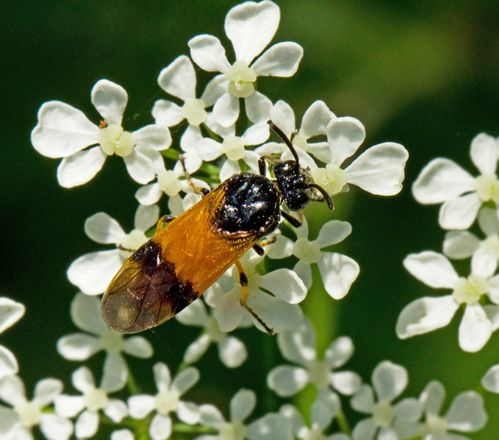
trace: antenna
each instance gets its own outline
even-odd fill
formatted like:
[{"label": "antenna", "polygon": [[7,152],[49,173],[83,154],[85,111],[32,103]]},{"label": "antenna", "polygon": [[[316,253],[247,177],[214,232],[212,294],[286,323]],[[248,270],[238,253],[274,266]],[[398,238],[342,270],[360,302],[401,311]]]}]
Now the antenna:
[{"label": "antenna", "polygon": [[299,165],[299,158],[295,148],[294,147],[291,142],[280,128],[276,126],[273,122],[270,122],[270,126],[275,133],[281,138],[291,151],[294,157],[296,164]]}]

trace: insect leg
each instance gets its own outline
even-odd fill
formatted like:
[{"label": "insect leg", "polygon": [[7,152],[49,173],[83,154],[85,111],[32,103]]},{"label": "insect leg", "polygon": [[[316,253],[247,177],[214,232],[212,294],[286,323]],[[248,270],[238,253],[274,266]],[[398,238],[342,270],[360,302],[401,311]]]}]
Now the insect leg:
[{"label": "insect leg", "polygon": [[194,192],[196,194],[200,195],[204,197],[205,196],[211,192],[207,189],[202,187],[197,187],[192,180],[192,179],[186,168],[185,163],[185,158],[183,155],[179,155],[179,160],[181,164],[184,171],[185,176]]},{"label": "insect leg", "polygon": [[267,161],[271,164],[275,162],[276,160],[275,156],[269,155],[264,155],[259,158],[258,163],[259,171],[260,175],[265,176],[266,174],[266,166],[265,162]]},{"label": "insect leg", "polygon": [[292,226],[296,228],[300,227],[303,223],[303,215],[301,211],[298,211],[297,214],[298,218],[293,217],[293,216],[286,212],[282,210],[281,209],[281,214],[283,218],[287,220]]},{"label": "insect leg", "polygon": [[241,306],[245,308],[264,328],[268,334],[273,335],[274,331],[266,324],[263,321],[252,309],[251,307],[247,305],[248,293],[248,280],[245,273],[243,268],[239,260],[234,263],[239,273],[240,282],[242,289],[242,296],[240,300]]},{"label": "insect leg", "polygon": [[276,236],[273,236],[273,237],[269,239],[270,238],[263,239],[259,244],[255,244],[253,247],[254,251],[259,255],[262,256],[264,255],[264,251],[263,247],[266,246],[267,246],[275,242],[276,240]]}]

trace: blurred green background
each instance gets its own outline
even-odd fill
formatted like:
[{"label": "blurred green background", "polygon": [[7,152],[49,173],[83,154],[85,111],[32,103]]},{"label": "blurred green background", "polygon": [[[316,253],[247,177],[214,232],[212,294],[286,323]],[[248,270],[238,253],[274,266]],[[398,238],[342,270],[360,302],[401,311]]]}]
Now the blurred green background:
[{"label": "blurred green background", "polygon": [[[297,75],[289,79],[262,78],[258,88],[273,100],[283,99],[293,106],[298,118],[315,99],[323,99],[337,116],[357,116],[367,127],[365,148],[383,141],[399,141],[410,151],[405,188],[398,197],[383,198],[357,191],[336,200],[337,209],[330,215],[322,204],[311,208],[307,214],[313,235],[331,217],[350,220],[354,230],[340,250],[360,262],[361,274],[346,298],[336,303],[319,287],[311,291],[303,307],[314,320],[322,350],[336,335],[351,335],[357,350],[347,367],[359,372],[367,382],[375,365],[386,358],[407,367],[411,379],[405,396],[418,396],[429,380],[442,380],[448,392],[447,406],[455,395],[467,389],[479,389],[479,381],[489,367],[499,361],[499,337],[495,333],[485,348],[476,354],[462,353],[456,340],[460,313],[446,329],[405,341],[398,340],[394,330],[397,316],[405,305],[419,296],[442,293],[428,290],[402,268],[402,259],[409,253],[430,249],[440,251],[444,235],[437,225],[438,208],[416,205],[409,188],[423,166],[436,156],[450,157],[475,174],[468,152],[471,139],[480,131],[499,136],[499,9],[495,0],[417,1],[327,1],[279,0],[282,21],[274,42],[292,40],[301,44],[306,52]],[[135,183],[129,178],[121,160],[108,160],[103,170],[89,184],[68,190],[60,187],[55,178],[58,161],[41,156],[30,146],[30,133],[36,122],[36,112],[43,102],[57,98],[82,110],[95,122],[99,117],[89,100],[92,85],[103,77],[125,87],[130,97],[124,124],[130,131],[152,121],[150,111],[155,100],[166,97],[155,81],[160,71],[179,55],[187,53],[187,40],[200,33],[216,34],[230,48],[223,31],[224,16],[236,1],[66,1],[27,1],[2,5],[0,89],[3,109],[0,121],[3,144],[0,229],[2,233],[0,295],[16,299],[28,306],[25,318],[1,336],[1,343],[15,351],[30,397],[35,382],[44,377],[60,377],[66,384],[66,392],[71,394],[70,373],[81,364],[61,359],[54,346],[60,336],[77,331],[67,314],[76,289],[66,280],[65,270],[76,257],[100,248],[83,234],[83,220],[98,211],[106,211],[129,230],[133,225]],[[269,364],[282,362],[273,340],[256,330],[235,331],[247,344],[250,358],[240,369],[228,370],[221,364],[213,347],[200,364],[202,382],[187,397],[197,402],[213,402],[226,411],[230,397],[241,387],[254,389],[260,397],[255,415],[278,408],[281,401],[264,386]],[[172,322],[146,334],[156,348],[154,360],[166,362],[173,371],[181,361],[184,349],[198,331]],[[485,395],[490,420],[485,429],[469,436],[474,439],[495,439],[499,430],[499,397]],[[130,365],[145,391],[152,394],[151,361],[130,361]],[[102,352],[89,363],[100,378]]]}]

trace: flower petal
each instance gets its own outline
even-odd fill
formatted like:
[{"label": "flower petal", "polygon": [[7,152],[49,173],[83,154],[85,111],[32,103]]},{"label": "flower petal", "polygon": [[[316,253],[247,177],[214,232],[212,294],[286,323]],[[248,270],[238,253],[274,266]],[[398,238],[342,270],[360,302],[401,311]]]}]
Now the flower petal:
[{"label": "flower petal", "polygon": [[187,364],[192,364],[196,362],[205,354],[212,342],[210,336],[207,334],[203,334],[197,339],[192,342],[187,348],[184,354],[183,361]]},{"label": "flower petal", "polygon": [[153,106],[152,112],[156,125],[170,127],[179,124],[184,118],[182,107],[171,101],[160,99],[155,102]]},{"label": "flower petal", "polygon": [[199,371],[193,367],[189,367],[179,373],[173,380],[171,385],[171,389],[179,393],[179,394],[183,394],[195,385],[198,381],[200,377]]},{"label": "flower petal", "polygon": [[72,374],[72,382],[74,387],[79,391],[83,393],[90,390],[95,388],[95,381],[92,373],[88,367],[83,366],[75,370]]},{"label": "flower petal", "polygon": [[425,414],[439,416],[445,399],[445,390],[443,386],[439,381],[434,380],[429,382],[421,394],[419,399],[422,405],[422,408]]},{"label": "flower petal", "polygon": [[344,337],[339,337],[334,340],[327,349],[324,356],[324,360],[333,368],[338,368],[344,365],[352,356],[354,352],[354,347],[353,342],[350,337],[342,336]]},{"label": "flower petal", "polygon": [[446,233],[443,248],[444,254],[450,258],[455,259],[463,259],[470,258],[475,250],[479,247],[480,241],[474,234],[468,231],[450,231]]},{"label": "flower petal", "polygon": [[84,226],[85,233],[89,238],[98,243],[105,244],[119,244],[125,235],[124,231],[118,222],[107,214],[103,212],[99,212],[86,219]]},{"label": "flower petal", "polygon": [[288,440],[292,440],[293,438],[290,425],[282,415],[271,413],[260,418],[248,425],[248,440],[273,440],[277,439]]},{"label": "flower petal", "polygon": [[136,419],[142,419],[146,417],[150,412],[154,410],[155,406],[155,398],[149,395],[137,394],[129,397],[127,401],[129,409],[130,416]]},{"label": "flower petal", "polygon": [[316,359],[316,335],[312,324],[309,319],[305,317],[297,330],[294,331],[286,330],[278,334],[277,339],[279,348],[284,358],[292,362],[305,366]]},{"label": "flower petal", "polygon": [[[303,318],[303,313],[300,307],[296,304],[290,304],[280,299],[264,293],[260,290],[260,294],[250,296],[248,303],[258,317],[270,328],[277,333],[285,329],[295,329],[300,325]],[[251,315],[254,324],[260,331],[268,331]]]},{"label": "flower petal", "polygon": [[97,352],[102,348],[98,339],[93,336],[81,333],[77,333],[61,337],[57,342],[57,349],[60,355],[69,360],[86,360]]},{"label": "flower petal", "polygon": [[331,380],[331,384],[333,388],[342,394],[347,396],[352,395],[357,392],[360,388],[362,384],[362,379],[357,373],[349,371],[342,371],[338,372],[333,372]]},{"label": "flower petal", "polygon": [[244,421],[252,412],[256,405],[256,395],[252,390],[240,389],[234,396],[231,400],[230,405],[230,421]]},{"label": "flower petal", "polygon": [[239,115],[240,108],[239,107],[239,99],[228,92],[226,92],[218,99],[213,108],[213,116],[216,122],[223,127],[229,127],[233,125],[236,121]]},{"label": "flower petal", "polygon": [[498,213],[496,209],[491,208],[487,207],[483,207],[478,214],[478,223],[481,229],[487,237],[497,235],[499,228],[499,222]]},{"label": "flower petal", "polygon": [[245,99],[245,109],[248,119],[255,124],[263,121],[266,122],[270,119],[270,113],[272,106],[272,102],[268,97],[257,91],[254,92],[254,93]]},{"label": "flower petal", "polygon": [[169,148],[172,142],[170,131],[167,127],[162,127],[156,124],[149,124],[133,132],[133,136],[136,142],[136,145],[144,149],[147,149],[155,151],[163,151]]},{"label": "flower petal", "polygon": [[281,268],[266,274],[260,278],[261,287],[269,291],[282,300],[291,304],[296,304],[302,301],[306,297],[307,289],[302,281],[298,276],[298,275],[289,269]]},{"label": "flower petal", "polygon": [[352,232],[352,228],[351,224],[345,221],[331,220],[323,225],[316,240],[319,245],[321,249],[330,245],[337,244],[341,242]]},{"label": "flower petal", "polygon": [[439,253],[431,251],[425,251],[417,254],[411,254],[406,257],[403,262],[405,268],[415,277],[427,285],[434,288],[447,288],[452,289],[455,283],[458,279],[458,275],[452,265],[446,257]]},{"label": "flower petal", "polygon": [[488,419],[484,406],[483,398],[477,393],[473,391],[468,391],[460,394],[454,399],[446,415],[450,429],[466,432],[475,432],[484,427]]},{"label": "flower petal", "polygon": [[46,406],[53,402],[56,397],[61,393],[63,388],[63,384],[60,380],[51,378],[47,378],[39,381],[35,386],[34,395],[34,401],[42,407]]},{"label": "flower petal", "polygon": [[325,289],[330,296],[335,299],[341,299],[347,294],[352,284],[357,277],[360,271],[359,265],[354,260],[347,256],[337,253],[323,252],[321,259],[317,263],[321,274]]},{"label": "flower petal", "polygon": [[171,417],[162,415],[157,413],[153,418],[149,429],[149,433],[152,439],[153,440],[164,440],[170,438],[172,430],[172,422]]},{"label": "flower petal", "polygon": [[280,19],[280,11],[278,6],[274,3],[270,1],[261,1],[260,3],[250,2],[243,3],[234,7],[228,12],[225,22],[225,30],[226,34],[233,44],[237,60],[243,61],[248,65],[271,41],[278,27]]},{"label": "flower petal", "polygon": [[495,272],[497,268],[497,255],[495,251],[484,249],[479,249],[473,253],[471,264],[471,268],[472,274],[482,275],[481,276],[487,279],[491,277]]},{"label": "flower petal", "polygon": [[153,161],[137,147],[135,147],[133,152],[128,156],[124,157],[124,161],[128,172],[133,179],[137,182],[141,184],[145,184],[149,182],[155,178],[155,170],[153,165]]},{"label": "flower petal", "polygon": [[189,99],[195,98],[196,79],[195,70],[188,56],[182,55],[174,60],[170,65],[162,70],[158,78],[158,83],[160,87],[168,93],[185,101]]},{"label": "flower petal", "polygon": [[442,228],[447,229],[467,229],[472,225],[476,218],[479,210],[482,204],[476,193],[472,193],[444,202],[441,207],[439,213],[439,223]]},{"label": "flower petal", "polygon": [[125,386],[128,375],[128,369],[124,358],[118,353],[112,353],[108,352],[104,363],[103,372],[103,376],[101,381],[100,388],[104,390],[108,393],[119,391]]},{"label": "flower petal", "polygon": [[18,365],[17,360],[12,352],[0,344],[0,379],[1,379],[7,376],[12,375],[18,372]]},{"label": "flower petal", "polygon": [[324,102],[319,100],[311,104],[309,108],[305,112],[303,116],[301,126],[299,131],[308,139],[308,138],[319,135],[325,135],[327,132],[327,127],[334,115],[332,113]]},{"label": "flower petal", "polygon": [[388,361],[382,361],[374,370],[372,376],[372,384],[379,400],[386,400],[390,402],[401,394],[406,387],[408,382],[408,377],[407,370],[401,366]]},{"label": "flower petal", "polygon": [[241,322],[243,315],[242,308],[239,303],[239,296],[236,291],[231,291],[222,296],[222,298],[217,302],[213,317],[214,316],[218,323],[219,327],[222,332],[229,332],[235,329]]},{"label": "flower petal", "polygon": [[243,141],[245,146],[251,146],[258,145],[263,143],[267,140],[270,135],[269,126],[266,121],[264,121],[259,123],[251,125],[252,126],[248,127],[241,137]]},{"label": "flower petal", "polygon": [[48,440],[66,440],[70,437],[73,432],[73,423],[70,421],[64,418],[54,414],[42,414],[40,425],[40,429],[44,435]]},{"label": "flower petal", "polygon": [[161,362],[157,362],[153,367],[154,376],[156,385],[159,391],[169,390],[171,382],[171,375],[168,366]]},{"label": "flower petal", "polygon": [[357,411],[362,413],[367,414],[371,413],[373,409],[375,401],[374,394],[372,387],[368,385],[362,385],[358,392],[351,398],[350,403],[353,409]]},{"label": "flower petal", "polygon": [[0,382],[0,399],[6,403],[14,407],[19,403],[24,403],[26,400],[26,396],[24,384],[20,378],[15,375],[4,377]]},{"label": "flower petal", "polygon": [[402,182],[404,178],[404,169],[408,156],[407,150],[400,144],[387,142],[373,146],[360,155],[346,170],[348,178],[348,183],[354,184],[367,191],[373,194],[387,196],[398,194],[402,188]]},{"label": "flower petal", "polygon": [[331,121],[327,127],[327,136],[330,149],[331,158],[331,162],[335,165],[339,166],[343,163],[345,159],[353,155],[365,139],[365,129],[362,123],[357,119],[350,117],[342,117],[331,120]]},{"label": "flower petal", "polygon": [[402,311],[397,321],[396,328],[397,337],[404,339],[417,335],[423,334],[448,325],[459,306],[454,300],[452,295],[440,297],[426,297],[417,299],[406,306]]},{"label": "flower petal", "polygon": [[484,133],[479,133],[472,141],[470,151],[470,155],[473,162],[480,172],[482,174],[491,174],[495,173],[497,165],[499,146],[495,138]]},{"label": "flower petal", "polygon": [[100,147],[95,147],[87,150],[81,151],[64,158],[61,162],[57,170],[57,178],[59,183],[62,187],[69,188],[81,185],[86,183],[92,179],[102,167],[107,157]]},{"label": "flower petal", "polygon": [[259,57],[252,66],[258,76],[290,77],[296,73],[303,55],[303,49],[299,44],[292,42],[282,42],[272,46]]},{"label": "flower petal", "polygon": [[227,367],[232,368],[236,368],[240,366],[247,358],[248,354],[244,343],[235,337],[229,336],[218,343],[219,356],[221,360]]},{"label": "flower petal", "polygon": [[132,356],[144,359],[151,357],[153,354],[153,348],[151,344],[148,340],[143,337],[139,336],[133,336],[124,340],[124,347],[123,351],[128,354]]},{"label": "flower petal", "polygon": [[220,72],[224,73],[230,66],[226,56],[225,51],[219,39],[211,35],[199,35],[191,39],[188,43],[190,49],[191,57],[196,64],[202,69],[211,72]]},{"label": "flower petal", "polygon": [[223,73],[219,75],[217,75],[209,81],[201,97],[202,100],[208,107],[213,105],[228,89],[228,81]]},{"label": "flower petal", "polygon": [[79,413],[85,408],[85,404],[83,396],[78,396],[60,395],[55,398],[55,412],[59,415],[63,417],[74,417]]},{"label": "flower petal", "polygon": [[128,415],[128,409],[125,403],[118,399],[110,399],[108,406],[104,409],[104,413],[112,420],[116,423],[119,423],[122,419]]},{"label": "flower petal", "polygon": [[91,93],[91,101],[101,115],[108,124],[121,126],[122,118],[127,103],[128,97],[124,88],[119,85],[107,80],[99,80],[94,86]]},{"label": "flower petal", "polygon": [[496,364],[489,369],[481,381],[482,386],[488,391],[494,393],[499,394],[499,364]]},{"label": "flower petal", "polygon": [[467,192],[474,190],[475,182],[474,177],[450,159],[438,158],[433,160],[425,166],[412,186],[413,197],[421,204],[435,204],[444,202],[455,198]]},{"label": "flower petal", "polygon": [[38,113],[38,124],[33,130],[31,136],[31,141],[35,149],[42,155],[53,158],[60,158],[70,156],[80,151],[88,146],[98,143],[98,136],[99,130],[97,126],[90,122],[83,112],[65,103],[58,101],[49,101],[42,105]]},{"label": "flower petal", "polygon": [[135,197],[140,204],[145,205],[151,205],[157,203],[160,199],[163,193],[158,183],[153,183],[141,187],[135,192]]},{"label": "flower petal", "polygon": [[5,297],[0,297],[0,333],[2,333],[14,324],[24,315],[25,311],[25,306],[21,303],[10,299]]},{"label": "flower petal", "polygon": [[158,222],[160,210],[158,205],[139,205],[136,211],[134,218],[134,223],[135,229],[145,232],[154,226]]},{"label": "flower petal", "polygon": [[471,352],[478,352],[487,343],[492,333],[492,324],[481,305],[477,303],[475,304],[469,304],[466,306],[462,321],[459,327],[459,345],[464,351]]}]

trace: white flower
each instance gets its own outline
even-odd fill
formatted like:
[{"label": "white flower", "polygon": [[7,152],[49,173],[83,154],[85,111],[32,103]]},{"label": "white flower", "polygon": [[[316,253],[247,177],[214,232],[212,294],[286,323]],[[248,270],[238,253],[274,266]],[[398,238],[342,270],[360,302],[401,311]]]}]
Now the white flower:
[{"label": "white flower", "polygon": [[499,145],[497,139],[481,132],[472,141],[470,151],[471,159],[481,174],[476,178],[454,162],[444,158],[436,158],[424,167],[417,179],[414,183],[412,189],[415,199],[422,204],[442,204],[439,215],[440,226],[445,229],[466,229],[472,225],[482,204],[489,201],[497,204],[499,200],[499,183],[496,173]]},{"label": "white flower", "polygon": [[329,295],[335,299],[341,299],[347,294],[352,284],[358,276],[360,270],[358,264],[350,257],[337,253],[320,251],[323,248],[341,242],[351,233],[352,227],[348,222],[336,220],[329,221],[323,225],[316,240],[310,241],[308,237],[308,225],[305,218],[302,226],[293,230],[298,238],[295,242],[282,235],[278,235],[268,252],[269,258],[285,258],[293,255],[299,259],[293,269],[304,282],[307,288],[312,287],[312,275],[311,264],[317,264],[323,281],[324,286]]},{"label": "white flower", "polygon": [[87,219],[84,226],[85,232],[89,238],[98,243],[105,244],[115,244],[117,249],[89,253],[82,256],[73,261],[68,269],[67,274],[69,281],[75,285],[84,293],[88,295],[97,295],[103,293],[116,273],[130,255],[130,250],[135,250],[147,240],[145,232],[155,225],[159,217],[159,207],[155,205],[147,206],[139,205],[135,215],[135,227],[130,233],[126,234],[117,221],[112,218],[107,214],[102,212],[95,214]]},{"label": "white flower", "polygon": [[452,289],[452,294],[439,297],[425,297],[417,299],[405,307],[398,318],[396,329],[398,336],[403,339],[416,335],[426,333],[445,326],[449,323],[459,307],[463,306],[465,310],[459,329],[459,344],[462,349],[469,352],[475,352],[481,349],[489,339],[492,333],[499,325],[499,306],[495,305],[482,306],[480,300],[485,294],[494,304],[499,304],[499,275],[493,276],[497,267],[497,257],[495,252],[481,249],[474,253],[471,262],[471,274],[467,278],[459,277],[449,260],[444,255],[431,251],[427,251],[416,254],[410,254],[404,261],[404,265],[411,274],[430,287]]},{"label": "white flower", "polygon": [[[246,306],[241,304],[242,294],[242,289],[239,279],[239,273],[234,265],[230,270],[234,279],[234,287],[228,292],[221,296],[215,306],[214,315],[222,332],[228,332],[233,330],[241,324],[245,311],[249,308],[258,316],[259,320],[251,315],[254,324],[259,330],[264,331],[272,330],[277,333],[285,329],[297,328],[300,324],[303,316],[301,308],[297,304],[305,298],[307,290],[302,280],[293,271],[283,268],[261,275],[255,271],[255,266],[262,258],[257,255],[249,257],[248,253],[240,260],[248,281],[248,295]],[[266,289],[270,294],[260,288]],[[263,327],[262,322],[267,326]]]},{"label": "white flower", "polygon": [[122,118],[128,99],[127,93],[121,86],[106,80],[100,80],[94,86],[91,93],[92,102],[104,120],[99,126],[93,124],[80,110],[60,101],[51,101],[43,104],[38,113],[38,123],[32,132],[31,139],[34,148],[43,155],[53,158],[63,158],[58,168],[57,175],[60,186],[67,187],[81,185],[91,180],[102,167],[107,157],[115,154],[123,158],[130,176],[139,183],[145,184],[154,178],[153,162],[162,159],[159,151],[169,148],[171,141],[169,130],[152,124],[133,132],[123,131]]},{"label": "white flower", "polygon": [[362,143],[365,137],[365,130],[362,124],[357,119],[349,117],[342,117],[331,120],[327,128],[327,135],[330,152],[330,161],[323,169],[307,163],[311,168],[311,173],[315,183],[319,185],[332,195],[337,194],[348,189],[347,184],[353,184],[373,194],[387,196],[395,195],[401,190],[404,177],[404,169],[408,156],[408,152],[402,145],[391,142],[387,142],[370,147],[344,169],[340,168],[344,161],[354,154]]},{"label": "white flower", "polygon": [[73,417],[79,414],[75,426],[75,433],[77,438],[85,438],[92,437],[97,432],[99,424],[99,411],[103,411],[108,417],[116,423],[120,422],[128,413],[126,405],[124,402],[118,399],[109,398],[108,394],[119,390],[123,388],[126,382],[126,375],[118,376],[112,371],[105,370],[103,376],[100,387],[96,387],[93,375],[87,367],[83,366],[73,372],[72,377],[73,386],[83,394],[81,396],[61,395],[55,399],[55,409],[57,414],[64,417]]},{"label": "white flower", "polygon": [[396,440],[410,438],[416,435],[418,431],[418,421],[421,415],[421,404],[415,398],[406,398],[395,404],[391,404],[403,391],[407,387],[408,377],[406,369],[399,365],[394,364],[388,361],[382,361],[374,370],[372,376],[372,382],[374,389],[368,385],[363,385],[360,389],[351,399],[351,405],[357,411],[371,416],[358,422],[351,433],[354,440],[370,440],[375,438]]},{"label": "white flower", "polygon": [[341,407],[339,399],[337,395],[333,393],[329,393],[319,392],[317,398],[311,408],[310,415],[311,427],[307,427],[300,412],[292,405],[283,405],[278,412],[291,422],[294,435],[300,439],[305,440],[350,440],[346,434],[338,433],[327,436],[323,431],[330,426],[334,418],[340,411]]},{"label": "white flower", "polygon": [[171,95],[178,98],[184,103],[180,106],[170,100],[158,100],[154,105],[152,113],[158,125],[169,127],[179,124],[186,119],[188,123],[187,128],[181,138],[180,145],[183,150],[187,169],[191,173],[199,169],[203,161],[198,155],[195,146],[198,140],[202,138],[200,125],[205,123],[208,115],[206,108],[212,106],[216,101],[227,89],[224,78],[219,76],[210,81],[200,98],[196,99],[196,75],[191,60],[183,54],[173,61],[169,66],[162,70],[158,78],[158,82],[161,88]]},{"label": "white flower", "polygon": [[238,161],[242,160],[254,171],[258,171],[258,162],[260,155],[254,151],[247,151],[244,146],[251,146],[261,144],[267,140],[270,134],[269,129],[269,125],[264,121],[251,126],[240,136],[235,136],[235,126],[225,128],[221,126],[212,126],[213,130],[223,138],[222,142],[218,142],[210,138],[203,138],[197,144],[198,152],[201,158],[205,161],[211,161],[223,155],[227,156],[227,159],[222,166],[220,172],[220,180],[223,181],[235,174],[240,172],[240,167]]},{"label": "white flower", "polygon": [[329,390],[333,388],[343,394],[352,395],[358,390],[361,384],[360,376],[356,373],[349,371],[335,371],[346,363],[353,354],[354,348],[351,339],[347,337],[340,337],[333,341],[325,352],[323,361],[318,359],[316,348],[316,335],[312,324],[308,318],[304,318],[301,325],[297,331],[286,330],[278,335],[278,345],[284,358],[299,365],[299,367],[287,365],[279,366],[270,371],[267,380],[269,388],[275,391],[279,396],[286,397],[292,396],[305,387],[308,383],[312,383],[318,390]]},{"label": "white flower", "polygon": [[153,368],[155,380],[158,392],[155,396],[143,394],[131,396],[128,400],[131,418],[142,419],[153,411],[156,411],[149,427],[149,434],[153,440],[164,440],[170,437],[172,430],[172,420],[169,413],[175,412],[181,421],[188,424],[196,424],[199,420],[199,411],[196,405],[189,402],[180,401],[180,396],[190,389],[199,379],[199,373],[197,369],[192,367],[186,369],[180,372],[172,381],[168,367],[163,363],[156,363]]},{"label": "white flower", "polygon": [[494,393],[499,394],[499,364],[498,364],[491,367],[484,376],[481,381],[483,387],[488,391]]},{"label": "white flower", "polygon": [[112,371],[120,377],[127,374],[128,369],[122,353],[141,358],[150,358],[153,354],[153,349],[150,343],[143,337],[139,336],[125,337],[109,328],[101,316],[99,299],[79,293],[75,297],[71,305],[71,317],[76,326],[89,333],[76,333],[61,337],[57,343],[57,350],[65,359],[82,361],[89,358],[102,349],[106,352],[106,358],[104,366],[104,371]]},{"label": "white flower", "polygon": [[[33,399],[29,401],[26,397],[25,387],[21,379],[18,376],[12,375],[3,378],[0,382],[0,399],[12,406],[12,410],[8,409],[3,409],[1,413],[1,422],[0,433],[4,433],[5,425],[14,425],[11,432],[12,438],[17,439],[33,440],[35,438],[32,434],[33,427],[38,426],[46,438],[50,440],[64,440],[69,438],[73,432],[73,426],[71,422],[63,417],[52,413],[44,412],[44,409],[50,405],[60,394],[63,388],[62,382],[52,378],[40,380],[35,387]],[[18,423],[12,424],[17,417]]]},{"label": "white flower", "polygon": [[110,440],[134,440],[134,435],[130,430],[126,429],[120,429],[122,430],[117,430],[112,433],[111,436]]},{"label": "white flower", "polygon": [[225,22],[225,30],[226,34],[233,44],[236,60],[231,66],[228,60],[223,47],[219,39],[211,35],[199,35],[190,40],[188,44],[191,50],[191,57],[198,66],[207,71],[214,72],[221,72],[225,83],[226,91],[216,103],[213,109],[213,113],[217,121],[222,125],[228,127],[235,123],[239,114],[239,98],[245,98],[245,108],[249,119],[255,123],[268,119],[271,103],[266,97],[255,90],[255,83],[258,76],[290,77],[296,72],[304,51],[298,44],[291,42],[283,42],[274,45],[267,50],[254,62],[253,61],[267,46],[272,39],[278,27],[280,19],[280,9],[275,3],[266,0],[259,3],[251,2],[246,2],[234,7],[228,12]]},{"label": "white flower", "polygon": [[445,236],[443,247],[444,254],[450,258],[455,259],[463,259],[471,257],[477,249],[487,249],[493,251],[497,254],[499,260],[499,225],[498,210],[487,207],[482,207],[478,214],[478,224],[483,233],[485,234],[486,238],[482,240],[468,230],[460,230],[448,231]]},{"label": "white flower", "polygon": [[[295,115],[291,106],[284,101],[280,100],[273,105],[270,114],[270,119],[292,142],[294,146],[314,156],[323,162],[330,162],[329,147],[327,141],[309,142],[309,139],[326,134],[327,125],[335,115],[330,111],[325,103],[319,100],[312,103],[303,116],[300,129],[296,129]],[[260,154],[285,154],[280,160],[286,160],[290,152],[288,147],[283,143],[270,142],[254,150]]]},{"label": "white flower", "polygon": [[456,396],[444,417],[439,415],[445,398],[445,390],[442,384],[437,381],[432,381],[424,389],[419,399],[426,420],[420,426],[419,433],[424,440],[465,440],[470,438],[447,432],[450,430],[464,432],[475,432],[484,427],[487,421],[487,415],[484,408],[483,398],[477,393],[473,391],[464,392]]},{"label": "white flower", "polygon": [[[17,322],[25,313],[25,308],[23,304],[4,297],[0,297],[0,334]],[[6,376],[14,374],[18,372],[18,364],[14,354],[4,346],[0,345],[0,379]]]},{"label": "white flower", "polygon": [[221,413],[215,406],[207,404],[200,406],[201,414],[200,423],[218,431],[218,435],[202,435],[195,438],[195,440],[242,440],[246,439],[253,440],[292,440],[291,426],[283,416],[279,414],[268,414],[248,425],[244,423],[245,419],[249,416],[255,407],[256,403],[256,396],[253,391],[242,389],[235,394],[230,403],[230,421],[226,421]]},{"label": "white flower", "polygon": [[177,320],[183,324],[203,327],[203,331],[200,337],[198,338],[189,345],[184,355],[184,363],[191,364],[197,362],[208,349],[212,343],[216,343],[218,347],[218,351],[220,359],[227,367],[232,368],[238,367],[247,359],[247,351],[245,346],[240,340],[221,331],[215,318],[207,312],[206,308],[202,300],[200,299],[191,304],[178,314],[176,316]]}]

